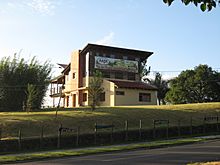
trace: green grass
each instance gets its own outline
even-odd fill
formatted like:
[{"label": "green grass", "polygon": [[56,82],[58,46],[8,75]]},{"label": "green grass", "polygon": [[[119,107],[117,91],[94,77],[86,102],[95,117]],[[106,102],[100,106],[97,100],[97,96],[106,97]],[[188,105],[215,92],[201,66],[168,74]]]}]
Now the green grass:
[{"label": "green grass", "polygon": [[191,163],[186,165],[220,165],[220,161],[214,161],[212,162],[207,162],[203,163],[205,162],[201,162],[199,163],[200,162],[196,163]]},{"label": "green grass", "polygon": [[195,138],[188,138],[186,139],[171,140],[163,141],[158,141],[147,143],[131,144],[119,146],[109,146],[96,148],[92,148],[73,150],[65,150],[53,151],[43,152],[27,153],[12,155],[4,155],[0,156],[0,163],[9,163],[21,161],[29,161],[46,159],[51,158],[58,158],[70,156],[76,156],[92,154],[100,153],[117,151],[128,150],[136,149],[145,148],[145,149],[162,147],[169,146],[185,144],[187,144],[202,141],[205,139]]},{"label": "green grass", "polygon": [[39,136],[43,125],[46,136],[53,135],[57,135],[57,129],[60,123],[62,123],[64,127],[70,127],[74,128],[80,126],[81,133],[90,133],[94,131],[94,125],[96,121],[99,124],[110,124],[113,122],[116,131],[124,129],[124,123],[127,119],[129,124],[129,129],[138,129],[139,125],[139,120],[142,119],[142,125],[143,129],[152,128],[154,119],[169,119],[171,126],[177,125],[178,120],[181,120],[181,125],[189,125],[191,116],[193,119],[193,125],[202,124],[204,116],[217,116],[220,112],[220,103],[207,103],[203,104],[197,104],[177,105],[155,106],[147,106],[115,107],[101,107],[94,111],[91,111],[90,108],[60,109],[58,113],[58,119],[55,118],[55,110],[47,110],[43,111],[26,113],[27,112],[0,112],[0,126],[2,129],[2,138],[10,138],[17,137],[18,131],[20,128],[22,131],[22,136]]}]

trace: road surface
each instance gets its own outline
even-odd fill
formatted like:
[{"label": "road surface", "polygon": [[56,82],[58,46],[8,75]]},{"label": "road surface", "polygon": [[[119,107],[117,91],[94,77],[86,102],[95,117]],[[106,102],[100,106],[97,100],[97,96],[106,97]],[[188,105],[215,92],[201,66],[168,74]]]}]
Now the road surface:
[{"label": "road surface", "polygon": [[25,163],[19,163],[19,165],[106,165],[104,164],[111,165],[185,165],[190,162],[220,160],[220,140],[211,140],[213,141],[208,141],[200,143],[165,148],[155,149],[150,149],[120,152],[112,153],[98,154],[86,156],[72,157],[42,161]]}]

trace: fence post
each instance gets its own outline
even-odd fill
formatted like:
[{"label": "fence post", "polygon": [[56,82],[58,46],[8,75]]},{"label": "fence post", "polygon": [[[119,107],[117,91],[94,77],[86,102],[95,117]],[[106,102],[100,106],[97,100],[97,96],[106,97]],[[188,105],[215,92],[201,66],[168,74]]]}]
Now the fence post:
[{"label": "fence post", "polygon": [[21,150],[21,141],[22,137],[21,133],[21,129],[19,129],[18,134],[18,149]]},{"label": "fence post", "polygon": [[190,133],[192,136],[193,132],[193,118],[191,116],[190,121]]},{"label": "fence post", "polygon": [[58,135],[57,148],[60,148],[61,144],[61,140],[62,130],[62,124],[60,124],[60,126],[58,130]]},{"label": "fence post", "polygon": [[95,123],[94,138],[94,143],[96,146],[97,140],[97,123]]},{"label": "fence post", "polygon": [[139,140],[143,139],[142,138],[142,120],[140,120],[139,123]]},{"label": "fence post", "polygon": [[128,141],[128,121],[126,119],[125,124],[125,141]]},{"label": "fence post", "polygon": [[180,138],[181,134],[181,120],[179,118],[178,123],[178,135]]},{"label": "fence post", "polygon": [[113,142],[113,138],[114,126],[112,121],[111,135],[111,145]]},{"label": "fence post", "polygon": [[206,122],[205,118],[207,117],[204,117],[203,120],[203,132],[205,135],[206,131]]},{"label": "fence post", "polygon": [[80,127],[78,125],[77,129],[76,142],[76,146],[79,146],[79,139],[80,131]]},{"label": "fence post", "polygon": [[43,137],[44,133],[43,124],[41,128],[40,141],[40,148],[42,148],[43,144]]},{"label": "fence post", "polygon": [[155,120],[153,120],[153,136],[154,140],[156,137],[156,133]]},{"label": "fence post", "polygon": [[166,135],[167,140],[169,137],[169,119],[167,122]]},{"label": "fence post", "polygon": [[1,142],[2,134],[2,127],[0,125],[0,140]]}]

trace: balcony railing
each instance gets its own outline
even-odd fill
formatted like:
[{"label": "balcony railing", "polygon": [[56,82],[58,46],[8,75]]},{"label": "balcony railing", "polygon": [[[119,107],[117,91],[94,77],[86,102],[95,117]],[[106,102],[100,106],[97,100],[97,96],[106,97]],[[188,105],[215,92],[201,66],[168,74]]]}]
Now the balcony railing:
[{"label": "balcony railing", "polygon": [[50,90],[50,95],[56,95],[61,94],[63,87],[61,86],[57,86],[59,87],[52,87]]}]

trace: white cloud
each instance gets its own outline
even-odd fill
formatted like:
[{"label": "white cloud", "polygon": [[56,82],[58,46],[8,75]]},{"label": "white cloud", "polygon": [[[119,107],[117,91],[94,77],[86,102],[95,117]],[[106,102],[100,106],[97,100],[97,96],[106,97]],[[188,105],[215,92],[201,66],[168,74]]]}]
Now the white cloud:
[{"label": "white cloud", "polygon": [[39,13],[43,15],[54,15],[55,13],[55,9],[61,4],[61,0],[22,0],[18,1],[12,0],[7,0],[9,1],[2,6],[0,6],[0,14],[3,14],[9,12],[22,11],[31,10],[35,12],[35,13]]},{"label": "white cloud", "polygon": [[113,41],[115,34],[114,32],[110,32],[109,34],[105,36],[101,39],[95,42],[96,44],[103,45],[110,45],[114,42]]},{"label": "white cloud", "polygon": [[29,7],[31,8],[36,12],[43,14],[50,15],[54,15],[54,11],[56,7],[57,3],[56,3],[52,0],[30,0],[32,1],[27,1],[25,4]]}]

